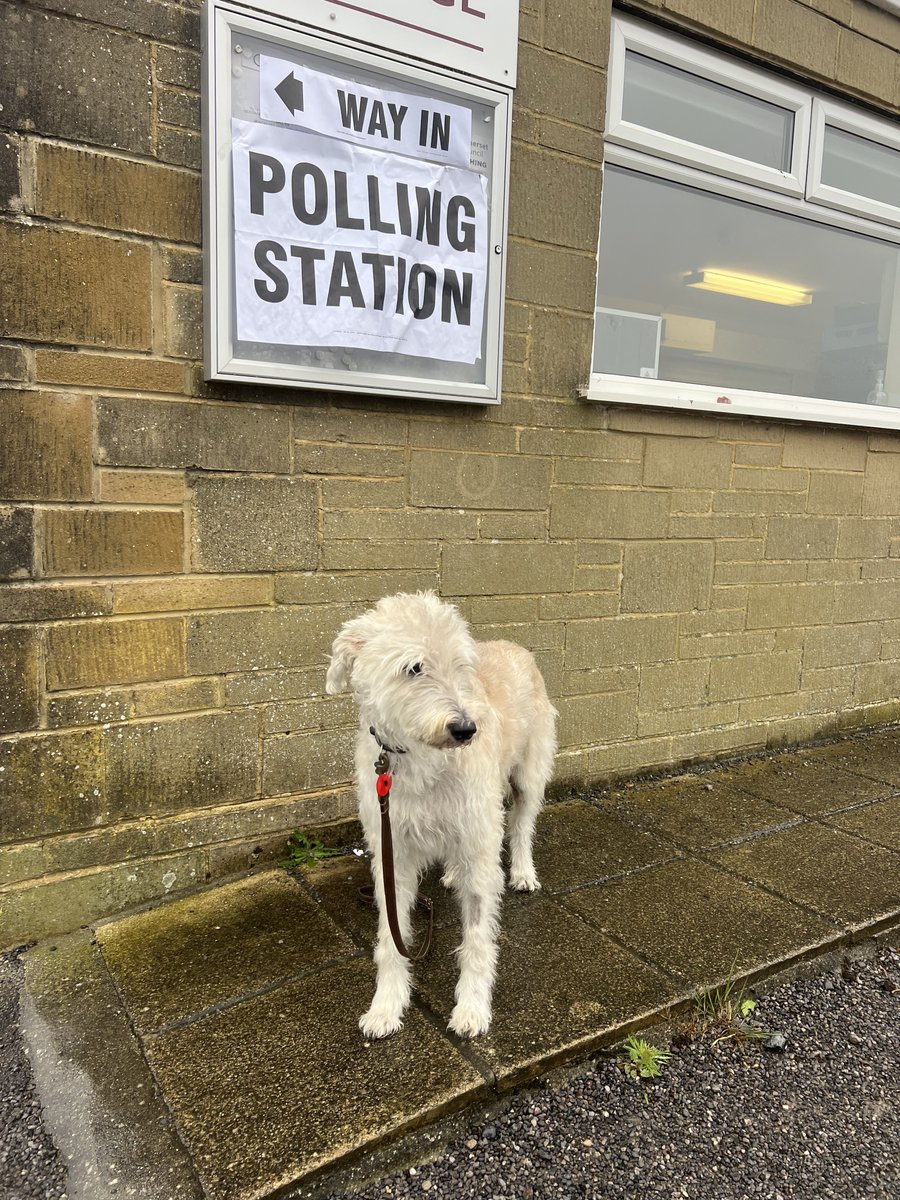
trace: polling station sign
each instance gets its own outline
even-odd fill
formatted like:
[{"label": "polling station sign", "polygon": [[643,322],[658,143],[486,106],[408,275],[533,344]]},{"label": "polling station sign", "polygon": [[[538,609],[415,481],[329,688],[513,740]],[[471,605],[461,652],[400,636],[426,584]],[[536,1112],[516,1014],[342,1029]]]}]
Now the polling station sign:
[{"label": "polling station sign", "polygon": [[237,333],[242,340],[361,348],[459,362],[475,362],[481,350],[487,252],[487,203],[484,177],[480,173],[377,150],[303,131],[233,120],[233,151]]},{"label": "polling station sign", "polygon": [[413,63],[321,36],[292,23],[237,11],[232,2],[209,5],[206,62],[210,98],[206,110],[205,202],[206,376],[298,386],[491,403],[499,400],[510,92]]}]

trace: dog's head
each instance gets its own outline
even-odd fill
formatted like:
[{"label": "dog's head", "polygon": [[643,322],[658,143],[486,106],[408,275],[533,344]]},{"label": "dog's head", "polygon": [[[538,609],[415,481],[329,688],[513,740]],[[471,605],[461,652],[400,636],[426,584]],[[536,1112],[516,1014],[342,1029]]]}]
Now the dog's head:
[{"label": "dog's head", "polygon": [[477,732],[479,702],[475,669],[479,653],[465,622],[454,606],[442,602],[433,592],[385,596],[373,609],[345,623],[335,638],[326,678],[326,691],[334,695],[350,685],[366,720],[393,743],[408,748],[418,743],[445,750],[469,742]]}]

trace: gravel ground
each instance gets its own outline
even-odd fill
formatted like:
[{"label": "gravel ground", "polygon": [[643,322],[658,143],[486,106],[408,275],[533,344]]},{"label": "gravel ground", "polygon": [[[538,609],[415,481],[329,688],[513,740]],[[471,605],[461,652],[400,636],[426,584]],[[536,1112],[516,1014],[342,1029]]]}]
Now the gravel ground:
[{"label": "gravel ground", "polygon": [[[670,1062],[657,1081],[630,1080],[617,1061],[604,1060],[563,1084],[517,1095],[504,1113],[473,1126],[432,1162],[409,1169],[353,1193],[354,1200],[428,1196],[429,1200],[608,1200],[615,1198],[714,1200],[788,1200],[895,1200],[900,1194],[900,954],[886,949],[868,965],[845,962],[842,969],[764,992],[751,1020],[783,1037],[784,1049],[764,1049],[762,1042],[714,1041],[728,1032],[721,1025],[680,1044],[676,1036]],[[341,1200],[352,1193],[333,1193],[332,1200]]]},{"label": "gravel ground", "polygon": [[[886,949],[869,963],[844,963],[839,970],[765,991],[751,1019],[784,1037],[784,1050],[766,1050],[760,1042],[718,1041],[729,1030],[722,1025],[672,1045],[672,1058],[657,1081],[628,1079],[619,1061],[603,1060],[564,1083],[554,1082],[514,1097],[503,1112],[472,1125],[432,1162],[392,1175],[357,1192],[332,1192],[331,1200],[429,1196],[429,1200],[681,1200],[789,1200],[895,1200],[900,1194],[900,953]],[[0,1200],[66,1200],[66,1170],[42,1126],[28,1061],[18,1038],[17,989],[22,970],[14,956],[0,956]]]},{"label": "gravel ground", "polygon": [[0,955],[0,1200],[23,1200],[34,1197],[43,1200],[64,1200],[66,1193],[66,1169],[42,1124],[41,1108],[33,1087],[30,1064],[19,1037],[18,991],[23,969],[14,954]]}]

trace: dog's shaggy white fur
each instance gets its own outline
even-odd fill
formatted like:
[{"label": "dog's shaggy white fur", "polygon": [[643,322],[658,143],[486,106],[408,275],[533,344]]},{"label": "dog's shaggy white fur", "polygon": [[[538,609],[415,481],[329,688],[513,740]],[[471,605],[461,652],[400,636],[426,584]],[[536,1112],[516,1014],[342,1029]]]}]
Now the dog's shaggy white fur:
[{"label": "dog's shaggy white fur", "polygon": [[334,641],[325,687],[333,695],[350,684],[361,710],[356,753],[356,778],[361,820],[370,852],[380,919],[376,949],[377,985],[373,1003],[358,1023],[367,1038],[385,1037],[399,1029],[411,996],[411,965],[394,947],[385,914],[375,762],[380,746],[369,730],[374,727],[381,742],[399,752],[390,756],[394,780],[390,801],[399,925],[408,946],[419,875],[432,863],[443,862],[443,882],[455,891],[461,907],[462,941],[457,951],[460,971],[449,1028],[464,1037],[482,1034],[490,1027],[499,910],[503,887],[504,800],[508,797],[509,885],[521,891],[539,888],[532,855],[534,829],[555,755],[555,714],[534,659],[526,649],[506,641],[475,643],[459,611],[430,592],[384,597],[373,609],[343,625]]}]

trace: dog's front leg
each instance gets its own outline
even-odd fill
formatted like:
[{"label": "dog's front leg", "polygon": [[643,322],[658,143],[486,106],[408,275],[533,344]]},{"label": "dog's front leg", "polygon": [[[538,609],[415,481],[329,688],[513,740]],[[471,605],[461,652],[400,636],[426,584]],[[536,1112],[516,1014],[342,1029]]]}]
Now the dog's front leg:
[{"label": "dog's front leg", "polygon": [[[379,915],[379,926],[374,958],[377,970],[376,990],[370,1009],[360,1018],[359,1027],[367,1038],[374,1039],[388,1036],[401,1028],[403,1016],[409,1004],[411,989],[411,970],[409,960],[402,956],[394,945],[388,922],[384,896],[380,854],[376,851],[373,858],[373,870]],[[404,943],[409,948],[412,932],[411,916],[415,901],[418,879],[418,870],[395,861],[395,886],[398,923]]]},{"label": "dog's front leg", "polygon": [[498,919],[503,886],[503,874],[500,862],[500,838],[495,847],[484,847],[481,861],[462,873],[456,885],[461,907],[462,927],[462,941],[457,953],[460,969],[456,992],[456,1003],[449,1022],[449,1029],[464,1037],[476,1036],[487,1032],[491,1022],[493,985],[496,971]]}]

